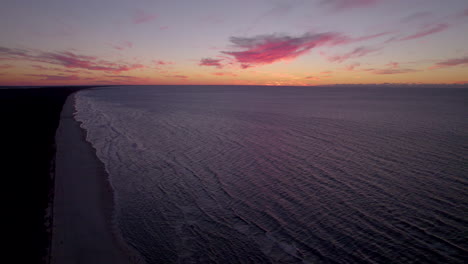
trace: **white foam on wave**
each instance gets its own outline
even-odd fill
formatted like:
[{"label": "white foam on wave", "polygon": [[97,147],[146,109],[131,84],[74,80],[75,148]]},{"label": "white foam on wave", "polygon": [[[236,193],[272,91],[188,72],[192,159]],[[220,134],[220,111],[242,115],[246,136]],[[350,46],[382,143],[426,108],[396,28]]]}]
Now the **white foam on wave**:
[{"label": "white foam on wave", "polygon": [[[106,115],[98,108],[99,104],[95,103],[81,96],[79,92],[74,95],[74,106],[75,110],[74,115],[75,120],[80,123],[80,127],[86,131],[86,140],[95,148],[97,158],[104,164],[104,168],[107,173],[107,182],[112,190],[113,198],[113,209],[112,218],[110,219],[112,232],[114,233],[114,237],[123,248],[128,255],[132,263],[139,264],[145,264],[146,262],[142,255],[134,248],[129,245],[125,240],[117,221],[116,215],[118,204],[116,197],[116,189],[113,185],[111,175],[106,164],[109,164],[108,160],[102,151],[107,147],[102,142],[95,139],[99,138],[106,137],[108,130],[104,128],[106,123]],[[97,123],[98,125],[101,129],[96,129]]]},{"label": "white foam on wave", "polygon": [[[167,153],[160,153],[158,146],[162,143],[152,144],[152,142],[160,142],[162,138],[152,138],[150,134],[145,132],[141,125],[144,124],[148,127],[160,125],[159,122],[165,123],[165,120],[154,120],[148,112],[142,109],[132,108],[117,103],[100,100],[93,96],[93,91],[82,91],[76,95],[76,110],[75,117],[87,132],[87,139],[96,149],[98,158],[104,163],[106,170],[110,176],[110,182],[115,192],[115,204],[121,209],[133,199],[131,187],[137,188],[140,195],[153,199],[154,190],[149,187],[145,188],[138,178],[142,181],[146,181],[145,177],[151,177],[151,162],[156,159],[168,160]],[[171,227],[174,232],[173,236],[178,238],[175,244],[180,259],[190,259],[193,255],[194,248],[190,249],[190,242],[197,237],[187,232],[187,227],[199,226],[200,216],[220,209],[218,204],[212,199],[205,196],[199,196],[191,201],[186,201],[185,205],[177,203],[176,199],[167,199],[168,202],[174,201],[175,208],[166,207],[163,213],[171,223]],[[259,250],[273,259],[280,260],[290,255],[296,257],[297,255],[288,242],[280,242],[269,234],[245,222],[240,226],[236,225],[232,227],[256,243]],[[209,129],[214,120],[202,120],[210,125],[190,123],[190,119],[185,119],[180,121],[193,125],[198,128]],[[172,113],[167,113],[167,120],[176,115]],[[134,177],[130,180],[127,176],[133,172]],[[118,218],[122,211],[118,210],[116,213]],[[139,120],[137,125],[131,120]],[[167,161],[167,165],[171,165],[171,161]],[[222,118],[219,123],[224,125]],[[178,115],[179,119],[185,117]],[[122,189],[122,185],[128,186]]]},{"label": "white foam on wave", "polygon": [[[404,219],[413,214],[426,221],[435,221],[439,218],[450,224],[447,234],[457,234],[460,220],[454,207],[440,207],[439,201],[456,201],[461,186],[451,183],[453,179],[462,179],[456,169],[461,160],[446,158],[442,153],[462,153],[456,138],[445,133],[443,126],[438,126],[440,131],[424,130],[432,136],[430,143],[419,137],[421,126],[415,121],[412,127],[403,125],[419,118],[405,118],[423,111],[397,110],[407,104],[404,98],[386,104],[385,111],[361,115],[363,101],[354,99],[354,94],[344,90],[331,96],[326,90],[296,90],[297,94],[262,88],[211,90],[207,87],[196,91],[174,87],[147,89],[124,88],[81,91],[76,96],[76,118],[88,132],[86,139],[92,143],[110,176],[118,209],[116,213],[124,233],[133,245],[147,247],[140,248],[153,263],[194,261],[199,257],[220,258],[229,254],[231,262],[239,256],[251,256],[283,263],[317,262],[337,259],[354,263],[367,258],[383,263],[397,255],[419,254],[419,260],[424,259],[424,252],[418,251],[418,244],[437,243],[435,237],[419,232],[413,233],[417,242],[399,245],[390,251],[386,251],[392,240],[399,241],[401,236],[411,235],[411,226],[393,222],[396,208]],[[444,160],[454,167],[442,177],[434,177],[431,172],[445,166]],[[365,105],[370,110],[383,110],[370,99]],[[434,208],[452,213],[436,216],[429,214]],[[453,192],[442,192],[430,186],[453,188]],[[403,199],[402,192],[411,193],[416,199]],[[440,118],[422,115],[437,123]],[[459,250],[445,243],[448,248],[454,248],[456,256]],[[426,199],[428,193],[438,199]],[[433,248],[441,254],[449,251]],[[363,253],[354,251],[358,246]]]}]

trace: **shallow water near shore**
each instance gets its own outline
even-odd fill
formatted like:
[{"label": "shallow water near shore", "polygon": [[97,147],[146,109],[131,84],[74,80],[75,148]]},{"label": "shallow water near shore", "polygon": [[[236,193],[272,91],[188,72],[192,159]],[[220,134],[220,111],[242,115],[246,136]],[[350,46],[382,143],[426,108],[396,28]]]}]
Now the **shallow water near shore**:
[{"label": "shallow water near shore", "polygon": [[115,192],[116,220],[126,242],[134,248],[150,263],[462,263],[467,256],[467,161],[466,89],[355,87],[311,87],[159,86],[137,87],[127,86],[80,91],[76,94],[75,117],[87,132],[87,138],[97,150],[97,156],[104,164]]}]

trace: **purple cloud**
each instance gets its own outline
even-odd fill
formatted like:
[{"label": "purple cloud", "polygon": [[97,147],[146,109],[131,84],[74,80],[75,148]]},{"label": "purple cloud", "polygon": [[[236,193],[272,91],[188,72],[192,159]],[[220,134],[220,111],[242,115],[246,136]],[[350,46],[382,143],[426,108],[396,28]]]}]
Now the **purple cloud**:
[{"label": "purple cloud", "polygon": [[12,59],[16,57],[27,56],[28,51],[27,50],[19,49],[12,49],[4,47],[0,47],[0,60],[3,60]]},{"label": "purple cloud", "polygon": [[371,73],[374,74],[381,75],[400,74],[416,72],[420,71],[420,70],[405,68],[400,68],[400,63],[396,62],[391,62],[385,65],[387,67],[382,69],[378,69],[372,68],[364,69],[361,71],[366,71]]},{"label": "purple cloud", "polygon": [[433,34],[443,31],[449,28],[449,25],[447,24],[438,24],[436,25],[431,27],[420,31],[416,33],[400,39],[402,41],[415,39],[420,38]]},{"label": "purple cloud", "polygon": [[4,64],[6,65],[0,65],[0,69],[5,69],[12,68],[15,66],[8,64]]},{"label": "purple cloud", "polygon": [[385,65],[391,68],[395,68],[393,69],[398,68],[399,68],[399,63],[397,62],[390,62],[387,64]]},{"label": "purple cloud", "polygon": [[92,56],[81,55],[70,52],[44,52],[34,53],[30,51],[5,48],[0,46],[0,60],[20,60],[45,63],[62,66],[68,68],[77,68],[98,71],[114,72],[116,73],[124,71],[128,71],[136,69],[143,68],[144,66],[140,64],[117,63],[108,61]]},{"label": "purple cloud", "polygon": [[[243,69],[261,65],[271,64],[279,61],[292,60],[298,57],[306,54],[312,49],[318,47],[325,46],[329,47],[363,41],[380,37],[392,33],[390,32],[383,32],[371,35],[364,36],[356,38],[352,38],[340,33],[332,32],[324,33],[306,33],[301,36],[296,37],[285,35],[276,34],[262,35],[251,37],[231,37],[229,41],[233,44],[230,46],[238,51],[221,51],[222,54],[232,56],[233,58],[228,57],[223,59],[214,59],[206,58],[201,60],[199,66],[212,66],[220,68],[224,66],[221,61],[227,60],[232,65],[234,61]],[[374,49],[364,48],[359,48],[353,53],[346,56],[362,56],[375,50]],[[347,58],[342,58],[336,57],[331,60],[342,61]]]},{"label": "purple cloud", "polygon": [[220,59],[202,58],[198,65],[203,66],[211,66],[219,68],[221,68],[224,66],[221,63],[222,60]]},{"label": "purple cloud", "polygon": [[42,71],[50,70],[51,69],[40,65],[33,65],[31,66],[37,70]]},{"label": "purple cloud", "polygon": [[349,71],[353,71],[362,64],[358,63],[354,63],[352,64],[351,64],[345,67],[346,70]]},{"label": "purple cloud", "polygon": [[81,78],[75,75],[63,76],[65,75],[54,75],[36,74],[24,74],[27,76],[39,77],[42,79],[40,80],[57,81],[65,81],[80,80]]},{"label": "purple cloud", "polygon": [[153,60],[153,62],[157,65],[172,65],[175,63],[170,61],[157,60]]},{"label": "purple cloud", "polygon": [[468,65],[468,57],[464,57],[462,58],[450,59],[436,63],[434,66],[430,67],[430,69],[434,69],[448,67],[456,66],[461,65]]},{"label": "purple cloud", "polygon": [[369,35],[361,37],[354,39],[355,42],[362,41],[364,41],[372,39],[377,38],[388,35],[394,33],[392,32],[387,31],[385,32],[378,33],[371,35]]},{"label": "purple cloud", "polygon": [[129,41],[124,41],[118,44],[112,45],[111,45],[114,49],[121,50],[123,50],[128,49],[133,47],[133,43]]},{"label": "purple cloud", "polygon": [[417,12],[403,18],[401,21],[405,23],[412,22],[412,21],[424,19],[432,16],[432,13],[428,12]]},{"label": "purple cloud", "polygon": [[417,70],[411,69],[373,69],[370,71],[374,74],[382,75],[393,74],[401,74],[406,73],[417,72]]},{"label": "purple cloud", "polygon": [[81,68],[91,70],[117,72],[127,71],[145,67],[140,64],[130,64],[132,65],[119,64],[103,60],[99,60],[98,58],[90,56],[78,55],[71,52],[64,52],[58,53],[46,52],[48,53],[43,53],[36,57],[44,62],[60,65],[70,68]]},{"label": "purple cloud", "polygon": [[223,51],[222,53],[232,56],[241,64],[242,68],[246,68],[258,65],[270,64],[279,61],[294,59],[309,52],[313,48],[321,46],[333,46],[351,42],[349,38],[337,33],[325,33],[313,34],[307,33],[302,36],[298,37],[283,36],[272,34],[274,35],[262,35],[250,38],[231,37],[230,41],[233,43],[235,48],[242,50],[243,51]]},{"label": "purple cloud", "polygon": [[355,8],[366,8],[375,6],[379,1],[380,0],[322,0],[319,5],[325,6],[329,6],[334,10],[341,10]]},{"label": "purple cloud", "polygon": [[134,14],[132,18],[132,20],[134,24],[139,24],[151,22],[157,18],[157,15],[148,13],[142,10],[137,10]]},{"label": "purple cloud", "polygon": [[62,68],[54,67],[53,68],[49,67],[45,67],[41,65],[32,65],[30,66],[38,71],[56,71],[70,73],[87,73],[82,71],[76,70],[71,70]]},{"label": "purple cloud", "polygon": [[351,58],[355,58],[364,56],[366,55],[380,50],[380,48],[372,48],[362,47],[358,47],[352,51],[344,54],[342,55],[337,55],[329,57],[328,60],[332,62],[336,62],[340,63],[347,60]]}]

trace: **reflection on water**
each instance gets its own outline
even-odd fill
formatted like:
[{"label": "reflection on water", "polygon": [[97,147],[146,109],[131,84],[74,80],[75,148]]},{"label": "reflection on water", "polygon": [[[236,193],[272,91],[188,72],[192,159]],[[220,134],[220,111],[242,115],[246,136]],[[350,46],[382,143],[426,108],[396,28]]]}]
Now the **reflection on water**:
[{"label": "reflection on water", "polygon": [[225,87],[168,87],[127,87],[81,91],[76,96],[77,118],[88,132],[88,140],[92,142],[110,175],[117,197],[117,219],[127,241],[151,263],[462,263],[466,257],[467,197],[466,193],[467,173],[466,109],[463,98],[467,98],[468,91],[460,89],[373,88]]}]

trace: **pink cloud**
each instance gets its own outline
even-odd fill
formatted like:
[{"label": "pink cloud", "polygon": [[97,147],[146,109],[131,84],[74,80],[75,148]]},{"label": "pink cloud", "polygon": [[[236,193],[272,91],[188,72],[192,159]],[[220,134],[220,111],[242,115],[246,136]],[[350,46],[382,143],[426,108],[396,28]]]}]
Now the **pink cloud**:
[{"label": "pink cloud", "polygon": [[415,39],[420,38],[433,34],[443,31],[449,28],[449,25],[447,24],[438,24],[436,25],[431,27],[420,31],[416,33],[400,39],[402,41]]},{"label": "pink cloud", "polygon": [[[203,59],[198,65],[207,66],[223,67],[221,61],[226,60],[231,64],[237,63],[243,69],[261,65],[271,64],[276,62],[292,60],[307,53],[314,48],[326,46],[330,47],[368,40],[390,34],[392,32],[384,32],[356,38],[352,38],[340,33],[330,32],[324,33],[306,33],[301,36],[297,37],[276,34],[264,35],[260,35],[252,37],[231,37],[229,41],[233,44],[231,47],[239,51],[221,51],[221,53],[234,57],[227,57],[223,59]],[[361,47],[348,54],[341,56],[336,56],[329,58],[333,61],[337,61],[341,62],[352,57],[359,57],[378,50]],[[323,55],[326,54],[319,52]]]},{"label": "pink cloud", "polygon": [[172,65],[175,63],[170,61],[157,60],[153,60],[154,63],[158,65]]},{"label": "pink cloud", "polygon": [[354,63],[352,64],[351,64],[345,67],[346,70],[349,71],[353,71],[362,64],[358,63]]},{"label": "pink cloud", "polygon": [[[231,37],[230,41],[233,45],[230,46],[237,51],[221,51],[222,54],[233,56],[220,59],[212,59],[208,58],[202,59],[199,65],[204,66],[214,66],[220,68],[224,66],[221,62],[227,60],[229,65],[237,62],[241,69],[245,69],[261,65],[271,64],[276,62],[292,60],[307,53],[314,48],[318,47],[342,45],[377,38],[391,33],[389,32],[384,32],[357,38],[352,38],[340,33],[330,32],[324,33],[306,33],[301,36],[297,37],[276,34],[264,35],[260,35],[252,37]],[[358,57],[377,50],[362,47],[345,56],[352,57]],[[337,56],[331,60],[338,61],[343,61],[348,58]],[[325,53],[319,52],[323,55]]]},{"label": "pink cloud", "polygon": [[355,58],[365,56],[365,55],[381,50],[378,48],[372,48],[362,47],[358,47],[352,51],[344,54],[342,55],[337,55],[328,57],[328,60],[332,62],[336,62],[340,63],[347,60],[351,58]]},{"label": "pink cloud", "polygon": [[145,67],[141,64],[117,63],[105,60],[92,56],[81,55],[66,51],[64,52],[38,52],[34,53],[30,51],[26,50],[9,49],[9,48],[0,47],[0,59],[9,60],[18,60],[38,62],[62,66],[68,68],[75,68],[98,71],[114,72],[116,73],[124,71],[128,71]]},{"label": "pink cloud", "polygon": [[399,63],[397,62],[390,62],[387,64],[385,65],[391,68],[395,68],[393,69],[398,68],[399,68]]},{"label": "pink cloud", "polygon": [[462,57],[464,58],[452,59],[451,59],[439,62],[434,65],[435,66],[430,67],[430,69],[435,69],[439,68],[456,66],[461,65],[468,65],[468,57]]},{"label": "pink cloud", "polygon": [[37,58],[45,62],[64,66],[68,68],[81,68],[91,70],[106,71],[113,72],[117,72],[128,71],[145,67],[140,64],[129,64],[131,65],[119,64],[99,59],[95,57],[89,56],[79,55],[69,52],[53,53],[49,52],[40,54]]},{"label": "pink cloud", "polygon": [[325,6],[329,6],[334,10],[341,10],[355,8],[366,8],[375,6],[379,1],[380,0],[322,0],[319,5]]},{"label": "pink cloud", "polygon": [[324,71],[320,72],[320,74],[330,74],[334,72],[331,71]]},{"label": "pink cloud", "polygon": [[157,18],[157,15],[148,13],[142,10],[137,10],[134,14],[132,18],[132,20],[134,24],[139,24],[151,22]]},{"label": "pink cloud", "polygon": [[467,16],[468,18],[468,8],[464,10],[462,14],[462,16]]},{"label": "pink cloud", "polygon": [[203,66],[211,66],[219,68],[221,68],[224,66],[221,63],[222,60],[220,59],[202,58],[198,65]]},{"label": "pink cloud", "polygon": [[318,77],[312,76],[309,76],[305,77],[305,79],[312,80],[320,80],[320,78]]},{"label": "pink cloud", "polygon": [[160,26],[159,29],[162,30],[167,30],[171,27],[167,26]]},{"label": "pink cloud", "polygon": [[114,49],[121,50],[123,50],[128,49],[133,47],[133,43],[129,41],[124,41],[118,44],[112,45],[111,45]]},{"label": "pink cloud", "polygon": [[213,75],[220,76],[234,76],[234,77],[238,75],[233,73],[227,72],[216,72],[214,73],[213,74]]},{"label": "pink cloud", "polygon": [[262,35],[251,38],[231,37],[230,41],[233,43],[235,48],[243,50],[241,51],[223,51],[223,53],[234,57],[236,61],[240,63],[242,68],[246,68],[258,65],[270,64],[278,61],[291,60],[307,53],[313,48],[321,46],[332,46],[351,42],[349,38],[337,33],[329,33],[313,34],[307,33],[302,36],[296,37],[273,35]]}]

